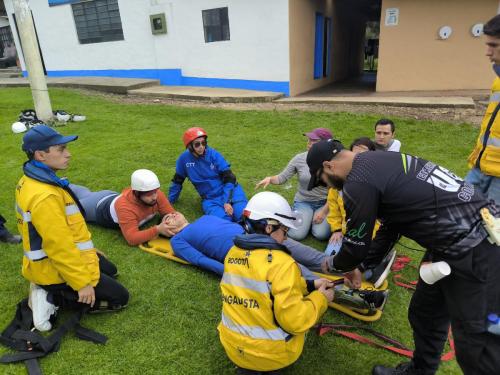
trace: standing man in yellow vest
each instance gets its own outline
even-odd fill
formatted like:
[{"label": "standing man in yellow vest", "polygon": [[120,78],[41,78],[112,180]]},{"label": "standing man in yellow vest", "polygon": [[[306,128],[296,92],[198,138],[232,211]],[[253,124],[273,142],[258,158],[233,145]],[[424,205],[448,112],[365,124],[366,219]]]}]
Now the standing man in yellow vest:
[{"label": "standing man in yellow vest", "polygon": [[332,283],[324,279],[307,282],[302,278],[299,267],[283,244],[289,228],[297,228],[299,219],[292,211],[287,201],[277,193],[269,192],[262,192],[255,195],[248,203],[243,213],[247,229],[253,234],[240,235],[234,238],[235,245],[229,250],[224,262],[224,273],[221,281],[222,303],[222,319],[219,325],[220,340],[228,356],[239,368],[239,373],[248,374],[277,370],[288,366],[298,359],[302,351],[306,332],[316,324],[327,308],[327,304],[333,300],[334,292]]},{"label": "standing man in yellow vest", "polygon": [[[500,79],[497,75],[492,86],[489,104],[482,122],[479,136],[474,149],[468,159],[468,163],[471,168],[465,179],[465,181],[472,184],[486,196],[500,205],[500,94]],[[500,76],[500,15],[497,15],[484,25],[484,32],[486,40],[487,51],[486,55],[493,64],[494,71]]]},{"label": "standing man in yellow vest", "polygon": [[63,136],[48,126],[40,125],[28,131],[23,138],[22,148],[29,160],[23,166],[23,174],[16,188],[16,206],[19,232],[22,236],[24,252],[22,271],[23,276],[31,282],[30,295],[30,304],[33,314],[35,328],[44,331],[52,329],[49,318],[58,309],[46,299],[50,292],[55,303],[63,296],[71,301],[90,305],[93,310],[118,310],[127,304],[129,296],[127,289],[115,280],[117,269],[109,260],[97,253],[83,215],[83,209],[68,185],[69,181],[56,175],[57,171],[67,169],[71,155],[67,148],[67,143],[77,140],[78,136]]}]

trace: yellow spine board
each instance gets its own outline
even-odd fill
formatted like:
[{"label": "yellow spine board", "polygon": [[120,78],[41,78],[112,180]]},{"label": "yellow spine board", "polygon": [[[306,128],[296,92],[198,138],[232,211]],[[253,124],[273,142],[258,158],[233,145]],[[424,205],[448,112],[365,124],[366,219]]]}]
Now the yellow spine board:
[{"label": "yellow spine board", "polygon": [[[147,242],[149,243],[139,245],[140,249],[151,254],[159,256],[182,264],[188,265],[191,264],[175,256],[169,240],[165,238],[158,238]],[[361,321],[370,322],[376,321],[380,319],[382,315],[382,311],[378,310],[358,310],[349,308],[332,302],[328,306],[332,308]],[[361,289],[382,290],[386,290],[388,287],[388,283],[386,279],[379,289],[374,288],[373,284],[363,281]],[[328,279],[332,281],[343,279],[343,276],[331,275],[315,273],[319,277]]]}]

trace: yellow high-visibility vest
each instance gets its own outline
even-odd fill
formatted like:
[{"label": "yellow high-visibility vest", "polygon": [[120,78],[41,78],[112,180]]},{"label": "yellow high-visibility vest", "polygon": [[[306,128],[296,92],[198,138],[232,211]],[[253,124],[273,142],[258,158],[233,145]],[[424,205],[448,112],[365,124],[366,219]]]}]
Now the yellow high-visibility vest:
[{"label": "yellow high-visibility vest", "polygon": [[474,148],[468,159],[469,168],[477,167],[486,175],[500,177],[500,104],[500,78],[497,77],[494,81],[492,87],[488,106],[482,122],[480,132]]},{"label": "yellow high-visibility vest", "polygon": [[62,188],[41,182],[23,175],[16,188],[16,213],[19,232],[22,236],[24,253],[22,271],[23,276],[30,281],[39,285],[49,285],[66,283],[73,289],[77,291],[88,285],[95,286],[100,279],[99,261],[88,229],[85,220],[76,203],[69,193]]},{"label": "yellow high-visibility vest", "polygon": [[218,327],[221,342],[229,358],[238,366],[257,371],[271,371],[285,367],[296,361],[302,352],[305,334],[319,319],[327,308],[327,300],[318,290],[308,294],[298,266],[291,256],[281,250],[259,249],[250,251],[234,246],[229,250],[224,263],[224,273],[221,281],[222,303],[222,318]]}]

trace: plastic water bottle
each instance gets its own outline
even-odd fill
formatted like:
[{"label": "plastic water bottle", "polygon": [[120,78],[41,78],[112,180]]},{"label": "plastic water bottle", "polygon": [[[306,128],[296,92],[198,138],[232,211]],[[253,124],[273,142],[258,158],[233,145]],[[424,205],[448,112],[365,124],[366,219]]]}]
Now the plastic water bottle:
[{"label": "plastic water bottle", "polygon": [[491,313],[490,315],[489,313],[487,320],[488,320],[488,324],[487,328],[488,332],[492,333],[496,335],[500,335],[500,319],[498,315],[493,313]]}]

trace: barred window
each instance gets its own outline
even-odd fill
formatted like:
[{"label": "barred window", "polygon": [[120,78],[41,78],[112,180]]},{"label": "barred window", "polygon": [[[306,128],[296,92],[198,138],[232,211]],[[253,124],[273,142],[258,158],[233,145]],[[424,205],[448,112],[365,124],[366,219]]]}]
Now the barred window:
[{"label": "barred window", "polygon": [[230,40],[230,34],[228,16],[228,7],[218,8],[214,9],[202,10],[203,25],[204,29],[205,42],[207,43],[219,41]]},{"label": "barred window", "polygon": [[79,41],[82,44],[96,43],[121,40],[124,39],[120,14],[118,4],[118,0],[93,0],[72,4],[72,9]]}]

